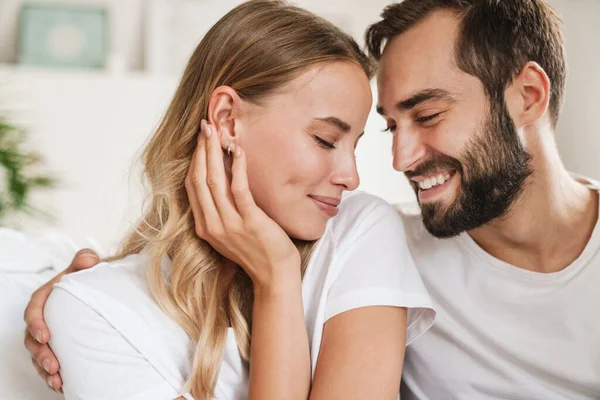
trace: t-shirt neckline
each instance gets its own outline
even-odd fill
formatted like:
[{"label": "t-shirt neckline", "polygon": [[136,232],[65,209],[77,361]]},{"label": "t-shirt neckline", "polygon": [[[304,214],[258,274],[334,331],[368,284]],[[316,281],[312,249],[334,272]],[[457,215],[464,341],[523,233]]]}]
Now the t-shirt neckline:
[{"label": "t-shirt neckline", "polygon": [[[560,271],[549,273],[543,273],[520,268],[499,259],[491,255],[481,248],[466,231],[454,239],[460,246],[464,248],[487,265],[512,276],[526,280],[532,280],[542,282],[550,282],[559,281],[565,279],[579,271],[600,249],[600,210],[599,217],[595,225],[589,240],[581,254],[567,267]],[[600,197],[600,183],[592,179],[575,174],[571,174],[573,178],[579,181],[591,189],[598,191]]]}]

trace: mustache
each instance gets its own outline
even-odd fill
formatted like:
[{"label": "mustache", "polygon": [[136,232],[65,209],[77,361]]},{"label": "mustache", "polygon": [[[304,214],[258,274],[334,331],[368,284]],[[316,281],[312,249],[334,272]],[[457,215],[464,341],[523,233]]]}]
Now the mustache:
[{"label": "mustache", "polygon": [[462,166],[461,162],[454,158],[446,155],[442,155],[440,156],[432,157],[422,162],[413,170],[404,172],[409,179],[416,176],[420,176],[429,174],[440,169],[453,169],[457,171],[462,174]]}]

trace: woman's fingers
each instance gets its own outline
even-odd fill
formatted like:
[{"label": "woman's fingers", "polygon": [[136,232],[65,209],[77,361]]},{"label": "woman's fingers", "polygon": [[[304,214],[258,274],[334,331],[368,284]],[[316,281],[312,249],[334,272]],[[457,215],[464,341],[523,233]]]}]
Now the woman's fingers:
[{"label": "woman's fingers", "polygon": [[207,124],[203,121],[201,125],[202,130],[198,138],[198,144],[196,150],[194,163],[192,165],[191,178],[196,198],[201,209],[204,220],[206,232],[217,231],[221,229],[222,224],[213,199],[207,183],[207,135],[212,134],[207,129]]},{"label": "woman's fingers", "polygon": [[210,191],[218,212],[222,219],[223,223],[226,227],[230,227],[234,224],[238,224],[240,221],[239,215],[234,203],[224,165],[223,153],[218,135],[214,126],[208,125],[206,128],[208,133],[206,141],[207,165],[207,185]]},{"label": "woman's fingers", "polygon": [[249,219],[258,209],[249,188],[247,174],[246,154],[239,145],[235,150],[232,171],[232,178],[231,191],[237,207],[243,219]]}]

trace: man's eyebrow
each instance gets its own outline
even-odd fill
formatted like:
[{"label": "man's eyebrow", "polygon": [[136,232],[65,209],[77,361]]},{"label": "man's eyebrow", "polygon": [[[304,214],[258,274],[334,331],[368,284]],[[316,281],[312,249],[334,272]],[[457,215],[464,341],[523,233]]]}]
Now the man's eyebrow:
[{"label": "man's eyebrow", "polygon": [[[401,111],[407,111],[422,103],[429,101],[435,100],[439,100],[452,102],[456,102],[456,97],[454,96],[448,91],[444,89],[425,89],[409,98],[401,101],[396,104],[396,108]],[[385,111],[382,106],[378,106],[376,110],[381,115],[385,115]]]},{"label": "man's eyebrow", "polygon": [[315,118],[315,120],[320,121],[322,121],[334,126],[339,129],[346,133],[350,132],[351,128],[351,126],[347,123],[343,121],[336,117],[330,116],[331,117],[321,118]]}]

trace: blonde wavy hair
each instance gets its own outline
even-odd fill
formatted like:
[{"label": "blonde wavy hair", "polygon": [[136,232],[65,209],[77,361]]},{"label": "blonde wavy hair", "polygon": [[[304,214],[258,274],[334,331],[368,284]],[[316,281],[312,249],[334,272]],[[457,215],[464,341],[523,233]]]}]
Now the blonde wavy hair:
[{"label": "blonde wavy hair", "polygon": [[[240,267],[225,297],[219,290],[219,277],[223,263],[223,257],[195,234],[194,221],[184,183],[196,144],[200,121],[207,118],[210,94],[218,87],[225,85],[234,89],[242,99],[259,104],[261,99],[298,77],[309,68],[318,64],[340,61],[351,62],[360,66],[369,78],[373,76],[373,66],[352,38],[330,23],[305,10],[290,5],[282,1],[254,0],[239,5],[217,22],[201,41],[191,57],[168,109],[142,156],[145,177],[150,188],[147,206],[142,219],[132,233],[125,239],[122,249],[113,259],[119,259],[144,250],[149,256],[147,280],[152,293],[161,308],[177,322],[197,344],[190,381],[192,394],[198,399],[212,399],[220,370],[229,324],[233,328],[240,353],[245,362],[249,364],[253,297],[252,281]],[[306,268],[315,243],[294,240],[302,256],[302,274]],[[161,261],[166,254],[171,259],[171,270],[166,277],[162,270]]]}]

